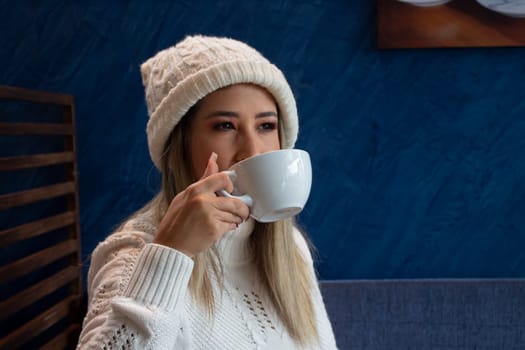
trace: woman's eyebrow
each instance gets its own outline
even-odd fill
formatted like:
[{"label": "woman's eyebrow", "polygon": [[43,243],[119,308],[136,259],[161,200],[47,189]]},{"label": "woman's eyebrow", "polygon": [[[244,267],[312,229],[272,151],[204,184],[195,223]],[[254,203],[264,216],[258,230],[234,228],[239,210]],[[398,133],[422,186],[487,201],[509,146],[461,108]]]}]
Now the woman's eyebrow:
[{"label": "woman's eyebrow", "polygon": [[220,110],[212,112],[206,116],[206,119],[216,117],[232,117],[239,118],[239,114],[235,112],[231,111],[225,111]]},{"label": "woman's eyebrow", "polygon": [[278,114],[276,112],[272,111],[269,111],[265,112],[257,113],[256,118],[273,117],[278,117]]},{"label": "woman's eyebrow", "polygon": [[[227,111],[220,110],[212,112],[205,117],[206,119],[216,117],[231,117],[238,118],[240,117],[239,113],[232,111]],[[278,114],[274,111],[268,111],[264,112],[261,112],[256,114],[256,118],[274,117],[278,118]]]}]

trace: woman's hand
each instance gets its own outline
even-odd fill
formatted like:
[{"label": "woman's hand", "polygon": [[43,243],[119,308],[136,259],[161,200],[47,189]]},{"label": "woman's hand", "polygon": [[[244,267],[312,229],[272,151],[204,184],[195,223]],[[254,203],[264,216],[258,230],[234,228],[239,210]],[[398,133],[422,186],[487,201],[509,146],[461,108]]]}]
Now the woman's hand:
[{"label": "woman's hand", "polygon": [[176,195],[170,204],[167,211],[160,224],[153,242],[171,247],[191,257],[206,250],[218,240],[227,232],[235,228],[249,217],[249,208],[241,200],[223,197],[218,197],[215,193],[220,190],[224,189],[230,193],[233,189],[233,183],[227,174],[219,171],[216,154],[212,153],[208,161],[207,167],[201,179],[189,186],[183,191]]}]

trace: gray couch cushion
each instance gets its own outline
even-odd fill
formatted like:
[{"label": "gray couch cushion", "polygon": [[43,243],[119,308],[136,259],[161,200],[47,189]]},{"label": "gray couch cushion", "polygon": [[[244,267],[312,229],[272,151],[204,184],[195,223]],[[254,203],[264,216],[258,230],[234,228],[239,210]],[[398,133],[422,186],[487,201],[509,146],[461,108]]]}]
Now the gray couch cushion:
[{"label": "gray couch cushion", "polygon": [[405,349],[424,349],[455,350],[462,349],[491,350],[525,350],[525,279],[475,280],[471,279],[441,280],[424,280],[330,281],[321,281],[321,287],[327,310],[333,326],[340,349],[390,350]]}]

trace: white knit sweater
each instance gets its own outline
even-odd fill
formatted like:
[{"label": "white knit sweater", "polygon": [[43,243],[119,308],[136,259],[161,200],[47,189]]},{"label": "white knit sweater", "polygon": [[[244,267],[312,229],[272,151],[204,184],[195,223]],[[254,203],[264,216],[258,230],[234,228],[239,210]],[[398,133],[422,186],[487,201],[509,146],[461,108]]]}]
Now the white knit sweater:
[{"label": "white knit sweater", "polygon": [[[176,250],[151,243],[156,227],[149,222],[147,215],[129,221],[117,232],[111,235],[94,250],[88,277],[88,289],[89,305],[77,349],[243,349],[304,349],[291,338],[275,313],[269,300],[258,284],[246,249],[247,240],[255,224],[251,219],[234,231],[227,233],[217,244],[224,267],[224,288],[222,294],[215,284],[216,308],[214,316],[211,321],[205,311],[195,303],[188,291],[188,285],[193,266],[193,260]],[[312,292],[314,309],[321,342],[312,349],[336,349],[334,335],[317,285]],[[295,232],[296,242],[312,267],[312,259],[301,233]]]}]

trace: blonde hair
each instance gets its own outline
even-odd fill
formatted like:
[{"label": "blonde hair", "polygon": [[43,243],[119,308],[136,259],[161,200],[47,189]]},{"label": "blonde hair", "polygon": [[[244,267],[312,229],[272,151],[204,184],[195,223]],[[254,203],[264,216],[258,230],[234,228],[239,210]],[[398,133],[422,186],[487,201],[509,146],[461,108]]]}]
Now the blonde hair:
[{"label": "blonde hair", "polygon": [[[311,291],[315,282],[311,277],[310,268],[296,245],[293,232],[294,220],[290,219],[272,223],[256,223],[254,231],[250,237],[249,249],[254,258],[254,267],[262,285],[265,289],[278,315],[293,339],[304,345],[315,343],[319,338],[311,295]],[[191,125],[196,106],[193,107],[182,119],[172,132],[166,144],[164,153],[161,160],[162,188],[159,194],[140,211],[152,209],[156,212],[156,220],[161,221],[173,197],[196,180],[196,175],[192,173],[189,139]],[[210,273],[214,275],[222,287],[222,267],[217,250],[213,247],[207,251],[194,256],[194,267],[189,285],[190,293],[211,317],[214,310],[214,297]]]}]

